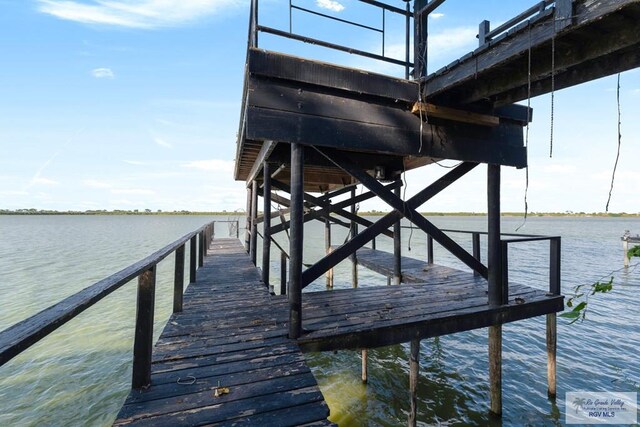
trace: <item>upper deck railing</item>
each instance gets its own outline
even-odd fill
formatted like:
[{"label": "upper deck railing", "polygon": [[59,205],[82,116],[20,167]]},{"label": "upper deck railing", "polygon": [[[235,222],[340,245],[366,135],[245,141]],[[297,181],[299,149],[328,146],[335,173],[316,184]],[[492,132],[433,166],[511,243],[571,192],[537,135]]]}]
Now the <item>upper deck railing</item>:
[{"label": "upper deck railing", "polygon": [[[319,46],[401,66],[405,68],[405,78],[409,78],[412,65],[410,54],[411,30],[413,15],[410,8],[411,2],[406,0],[406,9],[399,8],[377,0],[356,0],[360,3],[379,9],[381,20],[380,26],[376,26],[354,20],[344,19],[316,10],[301,6],[296,0],[289,0],[288,9],[289,18],[288,23],[288,29],[283,29],[262,25],[259,16],[259,0],[251,0],[250,20],[248,42],[250,48],[259,48],[259,33],[266,33],[277,36]],[[293,31],[294,12],[312,15],[346,25],[359,28],[380,34],[381,38],[381,49],[380,53],[359,49],[342,44],[334,43],[322,39],[310,37]],[[389,13],[402,15],[405,19],[404,37],[405,53],[405,59],[392,58],[385,49],[386,39],[388,30],[387,23],[387,17]]]}]

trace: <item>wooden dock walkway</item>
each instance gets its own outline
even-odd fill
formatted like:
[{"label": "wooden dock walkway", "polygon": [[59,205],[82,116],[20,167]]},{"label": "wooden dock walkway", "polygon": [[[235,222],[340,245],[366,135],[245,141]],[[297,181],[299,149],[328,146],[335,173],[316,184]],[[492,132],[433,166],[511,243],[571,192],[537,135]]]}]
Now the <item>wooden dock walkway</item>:
[{"label": "wooden dock walkway", "polygon": [[[210,247],[203,266],[198,272],[197,281],[189,286],[185,292],[183,312],[172,315],[154,348],[151,386],[145,390],[131,392],[122,408],[114,425],[150,425],[154,426],[201,425],[278,425],[334,425],[327,420],[329,409],[323,397],[298,345],[287,337],[287,298],[271,296],[260,279],[259,272],[238,240],[234,239],[214,239]],[[217,387],[228,387],[230,393],[217,397],[213,396]]]}]

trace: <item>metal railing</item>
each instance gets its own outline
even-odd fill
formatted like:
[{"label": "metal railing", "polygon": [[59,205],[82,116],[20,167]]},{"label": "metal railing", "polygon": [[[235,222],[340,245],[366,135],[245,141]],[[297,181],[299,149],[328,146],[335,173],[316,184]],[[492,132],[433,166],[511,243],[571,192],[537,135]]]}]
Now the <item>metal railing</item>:
[{"label": "metal railing", "polygon": [[138,278],[137,299],[133,359],[132,388],[137,389],[144,388],[150,385],[154,314],[155,310],[155,290],[157,265],[168,256],[175,252],[174,290],[173,295],[173,313],[181,312],[183,300],[185,261],[185,248],[188,241],[190,246],[189,269],[190,284],[196,282],[196,269],[204,265],[204,257],[213,237],[215,222],[211,222],[191,232],[141,260],[106,278],[101,280],[54,305],[0,332],[0,367],[7,362],[113,292],[134,279]]},{"label": "metal railing", "polygon": [[[356,1],[381,9],[381,26],[377,27],[350,20],[340,18],[304,7],[298,5],[293,0],[289,0],[289,26],[288,31],[259,24],[258,0],[251,0],[248,43],[249,48],[258,48],[258,33],[268,33],[273,35],[319,46],[401,66],[405,67],[405,78],[409,79],[410,69],[413,65],[410,59],[410,45],[411,21],[413,14],[410,9],[410,2],[407,0],[405,10],[376,0],[358,0]],[[371,52],[298,34],[293,31],[293,11],[295,11],[320,17],[381,34],[382,43],[381,54]],[[385,50],[385,39],[387,31],[386,17],[387,13],[399,14],[405,17],[405,59],[401,60],[387,56]]]},{"label": "metal railing", "polygon": [[490,22],[485,20],[480,23],[478,38],[480,45],[484,45],[503,33],[508,31],[525,21],[534,16],[537,15],[541,18],[547,14],[553,13],[553,9],[546,9],[550,6],[555,4],[557,0],[543,0],[516,16],[494,29],[490,31]]}]

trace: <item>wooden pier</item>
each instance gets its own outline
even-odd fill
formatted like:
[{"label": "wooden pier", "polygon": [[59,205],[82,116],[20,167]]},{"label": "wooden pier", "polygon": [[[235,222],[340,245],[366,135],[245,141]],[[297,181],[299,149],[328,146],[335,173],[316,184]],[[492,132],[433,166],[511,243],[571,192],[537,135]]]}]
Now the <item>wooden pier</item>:
[{"label": "wooden pier", "polygon": [[[271,296],[261,280],[259,272],[238,239],[214,239],[195,282],[185,291],[183,312],[173,314],[154,348],[150,388],[131,391],[114,425],[174,426],[179,425],[279,425],[333,425],[327,420],[329,410],[297,343],[287,337],[286,310],[286,297]],[[223,393],[216,397],[216,389]]]}]

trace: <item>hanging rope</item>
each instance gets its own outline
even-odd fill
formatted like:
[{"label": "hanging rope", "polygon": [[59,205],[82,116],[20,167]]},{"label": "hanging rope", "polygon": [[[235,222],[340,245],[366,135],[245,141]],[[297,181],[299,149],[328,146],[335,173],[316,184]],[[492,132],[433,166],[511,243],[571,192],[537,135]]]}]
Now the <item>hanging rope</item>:
[{"label": "hanging rope", "polygon": [[554,123],[554,109],[555,87],[555,49],[556,27],[556,20],[554,16],[553,21],[553,30],[551,42],[552,53],[551,60],[551,101],[550,124],[550,146],[549,157],[552,158],[553,154]]},{"label": "hanging rope", "polygon": [[528,213],[528,199],[529,177],[529,170],[528,153],[529,139],[531,100],[531,35],[531,27],[529,23],[529,31],[528,36],[529,40],[528,53],[528,63],[527,86],[528,97],[527,100],[527,120],[525,136],[525,149],[527,160],[527,165],[525,171],[525,177],[524,208],[525,206],[524,216],[522,224],[515,229],[516,232],[526,224]]},{"label": "hanging rope", "polygon": [[618,121],[617,125],[618,137],[618,141],[616,158],[612,174],[611,183],[607,201],[605,211],[608,212],[614,186],[615,176],[619,160],[621,145],[621,118],[620,95],[620,72],[617,77],[617,88],[616,95],[617,105]]}]

